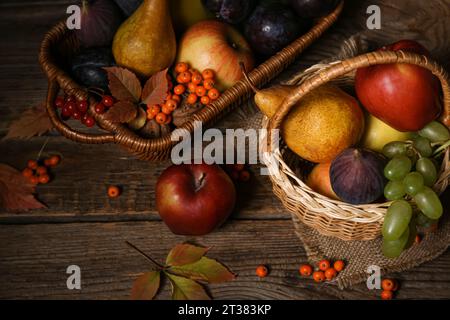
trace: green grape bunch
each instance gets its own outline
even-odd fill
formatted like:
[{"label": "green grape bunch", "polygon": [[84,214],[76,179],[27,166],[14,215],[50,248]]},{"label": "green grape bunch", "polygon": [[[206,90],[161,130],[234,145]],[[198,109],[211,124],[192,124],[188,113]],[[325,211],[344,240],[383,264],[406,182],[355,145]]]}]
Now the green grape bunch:
[{"label": "green grape bunch", "polygon": [[[411,246],[417,233],[417,226],[429,226],[438,222],[443,213],[443,207],[438,195],[432,188],[437,183],[439,171],[438,160],[450,145],[450,133],[447,127],[434,120],[421,130],[414,134],[412,141],[396,141],[386,144],[383,149],[383,153],[389,160],[384,170],[384,175],[389,181],[385,187],[384,192],[386,200],[393,201],[387,211],[382,228],[383,241],[382,246],[382,253],[389,258],[396,258],[405,250]],[[416,213],[413,209],[412,202],[418,208]]]}]

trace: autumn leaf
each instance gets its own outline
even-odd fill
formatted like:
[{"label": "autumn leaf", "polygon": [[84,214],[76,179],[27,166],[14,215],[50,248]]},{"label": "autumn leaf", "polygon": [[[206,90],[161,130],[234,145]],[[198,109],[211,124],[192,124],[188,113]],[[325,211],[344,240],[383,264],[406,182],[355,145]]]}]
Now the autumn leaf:
[{"label": "autumn leaf", "polygon": [[119,101],[112,106],[105,115],[105,119],[115,123],[126,123],[131,121],[135,119],[137,115],[138,111],[137,106],[133,103],[129,101]]},{"label": "autumn leaf", "polygon": [[180,244],[175,246],[169,253],[166,260],[166,264],[169,266],[179,266],[193,263],[201,259],[205,255],[209,248],[205,248],[192,245],[185,243],[187,244]]},{"label": "autumn leaf", "polygon": [[209,283],[220,283],[233,280],[235,279],[235,275],[231,272],[223,265],[215,260],[206,257],[202,257],[201,259],[194,263],[176,267],[172,267],[168,270],[180,276],[187,277],[193,280],[205,281]]},{"label": "autumn leaf", "polygon": [[117,100],[122,101],[128,101],[138,103],[140,99],[142,91],[141,83],[135,74],[129,70],[124,68],[118,67],[108,67],[103,69],[107,71],[109,83],[109,88],[112,94]]},{"label": "autumn leaf", "polygon": [[154,271],[145,273],[137,278],[133,285],[131,295],[131,299],[136,300],[152,300],[157,293],[160,285],[160,271]]},{"label": "autumn leaf", "polygon": [[149,105],[162,104],[166,97],[169,90],[167,75],[168,69],[165,69],[153,75],[146,83],[142,91],[142,97],[141,99],[143,103]]},{"label": "autumn leaf", "polygon": [[28,139],[34,136],[39,136],[44,134],[52,129],[53,125],[48,115],[45,107],[45,103],[41,103],[40,105],[34,106],[22,113],[19,119],[11,123],[7,135],[3,138],[3,140],[16,138],[21,139]]},{"label": "autumn leaf", "polygon": [[18,212],[27,210],[45,208],[43,204],[36,200],[34,196],[35,188],[19,171],[7,165],[0,163],[0,207],[10,211]]},{"label": "autumn leaf", "polygon": [[210,298],[203,287],[198,283],[190,279],[182,277],[167,273],[165,273],[170,280],[172,287],[172,300],[210,300]]}]

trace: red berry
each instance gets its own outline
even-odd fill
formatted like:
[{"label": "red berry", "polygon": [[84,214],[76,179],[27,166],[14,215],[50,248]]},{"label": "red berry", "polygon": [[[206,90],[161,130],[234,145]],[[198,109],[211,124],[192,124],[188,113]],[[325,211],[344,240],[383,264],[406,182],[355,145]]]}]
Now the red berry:
[{"label": "red berry", "polygon": [[112,198],[116,198],[120,196],[121,192],[120,188],[117,186],[109,186],[107,192],[109,197]]},{"label": "red berry", "polygon": [[86,120],[89,116],[87,113],[83,115],[81,119],[81,121],[84,125],[86,121]]},{"label": "red berry", "polygon": [[27,178],[29,178],[33,176],[33,170],[29,168],[25,168],[22,172],[22,175]]},{"label": "red berry", "polygon": [[28,168],[35,170],[38,166],[38,164],[36,160],[28,160],[27,165]]},{"label": "red berry", "polygon": [[66,96],[65,101],[67,102],[65,103],[70,102],[76,102],[77,100],[75,96],[71,95],[70,96]]},{"label": "red berry", "polygon": [[38,180],[40,184],[47,184],[50,180],[50,178],[48,174],[44,174],[44,175],[39,176]]},{"label": "red berry", "polygon": [[79,110],[75,110],[72,115],[72,118],[78,120],[80,120],[82,116],[82,114]]},{"label": "red berry", "polygon": [[77,103],[77,107],[78,111],[82,113],[83,114],[87,112],[88,106],[88,102],[86,100],[82,100]]},{"label": "red berry", "polygon": [[47,168],[43,166],[38,166],[36,170],[36,172],[38,175],[42,175],[47,174]]},{"label": "red berry", "polygon": [[105,106],[108,107],[112,107],[114,103],[114,102],[113,98],[110,96],[107,95],[103,96],[101,103]]},{"label": "red berry", "polygon": [[64,97],[60,96],[58,96],[55,100],[55,106],[58,108],[62,108],[64,106],[65,102]]},{"label": "red berry", "polygon": [[55,167],[56,166],[60,163],[61,159],[61,157],[57,155],[55,155],[51,156],[48,160],[49,160],[49,166]]},{"label": "red berry", "polygon": [[98,103],[95,107],[94,109],[97,114],[103,114],[105,111],[105,105],[102,103]]},{"label": "red berry", "polygon": [[33,176],[30,177],[29,180],[31,184],[37,185],[39,183],[39,179],[38,177],[33,175]]},{"label": "red berry", "polygon": [[87,116],[84,122],[85,125],[90,128],[91,126],[92,128],[95,124],[95,119],[93,117],[89,116]]}]

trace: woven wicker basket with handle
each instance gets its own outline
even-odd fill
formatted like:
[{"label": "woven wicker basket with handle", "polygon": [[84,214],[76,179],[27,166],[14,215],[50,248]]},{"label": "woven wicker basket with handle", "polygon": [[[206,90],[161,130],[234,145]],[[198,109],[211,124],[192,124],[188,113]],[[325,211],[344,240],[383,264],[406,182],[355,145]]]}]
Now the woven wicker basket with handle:
[{"label": "woven wicker basket with handle", "polygon": [[[54,106],[54,102],[60,89],[69,94],[74,95],[81,100],[87,97],[87,91],[78,85],[63,68],[67,63],[72,55],[79,50],[79,43],[73,34],[62,21],[47,33],[42,43],[39,60],[48,78],[49,84],[46,106],[52,122],[57,130],[66,137],[77,142],[93,144],[114,143],[123,146],[133,154],[142,159],[154,161],[164,160],[168,158],[174,143],[169,135],[155,139],[145,139],[139,136],[124,125],[112,123],[94,112],[95,101],[91,98],[88,112],[94,117],[98,125],[108,133],[98,134],[84,133],[76,131],[63,122],[58,115]],[[338,18],[343,8],[343,0],[332,13],[321,19],[305,34],[271,58],[254,69],[249,75],[250,79],[257,85],[264,85],[279,74],[297,58],[301,53],[324,33]],[[204,126],[211,125],[233,108],[250,96],[252,91],[247,81],[240,81],[222,94],[220,98],[194,115],[191,120],[185,123],[180,129],[187,129],[191,134],[194,130],[194,121],[202,121]]]},{"label": "woven wicker basket with handle", "polygon": [[[379,236],[386,211],[391,202],[362,205],[353,205],[339,201],[333,200],[315,192],[303,182],[300,169],[307,164],[287,148],[282,142],[276,141],[276,137],[271,135],[272,129],[279,129],[282,122],[293,106],[309,92],[322,85],[331,82],[337,85],[354,81],[355,69],[380,64],[403,63],[416,65],[427,69],[440,79],[443,92],[443,113],[440,120],[449,127],[450,121],[450,90],[448,73],[436,62],[424,56],[405,52],[378,51],[362,55],[343,61],[336,62],[326,65],[314,66],[305,72],[300,82],[291,95],[283,103],[271,119],[265,119],[262,126],[268,131],[267,144],[262,144],[261,148],[265,156],[265,162],[269,170],[274,192],[288,210],[292,213],[294,223],[302,222],[325,235],[332,236],[345,240],[371,240]],[[449,148],[446,148],[439,177],[433,189],[440,194],[446,189],[450,181],[450,171]]]}]

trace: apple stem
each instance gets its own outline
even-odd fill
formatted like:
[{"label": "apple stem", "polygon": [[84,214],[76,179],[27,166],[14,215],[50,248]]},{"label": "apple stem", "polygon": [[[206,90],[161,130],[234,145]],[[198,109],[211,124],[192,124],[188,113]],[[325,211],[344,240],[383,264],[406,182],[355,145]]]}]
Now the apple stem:
[{"label": "apple stem", "polygon": [[201,173],[200,177],[196,186],[196,188],[195,192],[198,192],[201,188],[203,184],[203,182],[206,176],[205,173]]},{"label": "apple stem", "polygon": [[148,260],[154,264],[157,268],[161,270],[165,269],[165,267],[157,262],[151,257],[138,248],[133,244],[128,241],[126,241],[126,244],[135,250]]},{"label": "apple stem", "polygon": [[246,69],[244,64],[241,60],[239,63],[240,67],[245,79],[249,84],[251,88],[254,92],[254,93],[258,93],[259,91],[253,83],[249,77],[246,71]]}]

